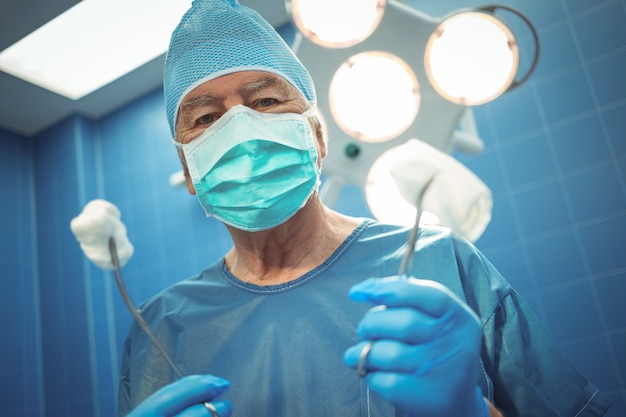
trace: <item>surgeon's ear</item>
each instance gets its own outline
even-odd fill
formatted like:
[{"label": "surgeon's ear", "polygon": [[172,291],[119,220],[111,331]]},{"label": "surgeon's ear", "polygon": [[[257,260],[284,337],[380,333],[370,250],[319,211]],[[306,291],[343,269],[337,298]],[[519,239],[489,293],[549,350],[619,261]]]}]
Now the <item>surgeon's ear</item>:
[{"label": "surgeon's ear", "polygon": [[196,195],[196,192],[188,170],[185,158],[182,149],[178,149],[178,155],[182,165],[185,179],[186,186],[188,191],[191,195]]},{"label": "surgeon's ear", "polygon": [[323,159],[327,154],[327,142],[326,133],[318,117],[313,116],[308,118],[310,124],[314,133],[316,139],[319,159]]},{"label": "surgeon's ear", "polygon": [[193,185],[193,183],[188,172],[187,168],[185,166],[184,170],[185,180],[188,192],[192,195],[196,195],[196,191]]}]

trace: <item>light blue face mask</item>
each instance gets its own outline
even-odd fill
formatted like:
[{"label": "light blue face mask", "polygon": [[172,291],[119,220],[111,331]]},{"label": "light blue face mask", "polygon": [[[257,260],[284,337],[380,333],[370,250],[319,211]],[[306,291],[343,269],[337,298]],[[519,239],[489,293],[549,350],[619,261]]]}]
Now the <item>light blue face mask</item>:
[{"label": "light blue face mask", "polygon": [[188,169],[198,198],[207,215],[216,217],[226,224],[241,230],[258,231],[275,227],[286,221],[304,206],[319,184],[320,171],[317,162],[317,152],[312,130],[306,118],[307,114],[283,113],[260,113],[242,105],[237,105],[224,114],[210,127],[188,144],[176,144],[183,149]]}]

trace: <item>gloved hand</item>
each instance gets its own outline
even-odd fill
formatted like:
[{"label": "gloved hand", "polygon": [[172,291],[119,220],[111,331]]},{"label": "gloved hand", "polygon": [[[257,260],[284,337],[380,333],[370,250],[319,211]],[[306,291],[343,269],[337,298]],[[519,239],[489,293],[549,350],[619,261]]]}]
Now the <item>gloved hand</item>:
[{"label": "gloved hand", "polygon": [[408,416],[420,416],[424,417],[445,416],[481,417],[489,415],[487,405],[476,383],[479,370],[479,360],[482,332],[478,318],[469,307],[448,289],[437,282],[412,278],[371,278],[353,286],[350,291],[350,297],[357,301],[374,303],[380,305],[367,312],[358,326],[358,334],[363,341],[348,349],[344,355],[345,364],[357,369],[363,349],[370,341],[374,341],[364,363],[367,372],[366,381],[371,388],[404,412]]},{"label": "gloved hand", "polygon": [[211,401],[228,389],[230,383],[224,379],[209,375],[192,375],[184,377],[177,381],[167,385],[154,393],[135,408],[127,417],[213,417],[211,411],[204,406],[204,402],[211,402],[220,417],[230,417],[232,410],[232,404],[227,400]]}]

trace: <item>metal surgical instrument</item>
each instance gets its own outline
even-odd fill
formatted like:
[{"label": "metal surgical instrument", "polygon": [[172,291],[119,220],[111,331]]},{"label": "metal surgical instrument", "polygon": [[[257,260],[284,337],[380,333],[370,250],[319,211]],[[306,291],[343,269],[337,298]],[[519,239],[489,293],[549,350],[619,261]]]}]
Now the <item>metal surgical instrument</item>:
[{"label": "metal surgical instrument", "polygon": [[414,251],[415,246],[419,232],[419,228],[421,217],[423,212],[422,205],[423,196],[435,177],[433,175],[423,186],[418,195],[415,206],[416,210],[416,215],[414,224],[410,232],[406,245],[405,251],[399,267],[398,274],[399,277],[404,277],[407,271],[410,266]]},{"label": "metal surgical instrument", "polygon": [[[434,179],[433,175],[424,185],[421,189],[417,197],[415,206],[416,210],[416,215],[414,224],[409,234],[406,245],[404,254],[399,267],[398,276],[402,279],[407,278],[406,273],[410,266],[419,232],[419,227],[422,214],[422,200],[425,192]],[[359,356],[359,360],[357,368],[357,375],[362,378],[366,376],[368,372],[367,367],[367,360],[375,340],[370,340],[363,348]]]},{"label": "metal surgical instrument", "polygon": [[[164,358],[178,379],[182,378],[182,374],[166,351],[156,337],[141,315],[140,311],[134,304],[127,291],[122,278],[121,269],[115,241],[113,237],[109,237],[108,244],[110,254],[113,267],[113,272],[117,286],[128,309],[136,322],[146,334]],[[203,404],[211,413],[212,417],[220,417],[213,404],[207,402]]]}]

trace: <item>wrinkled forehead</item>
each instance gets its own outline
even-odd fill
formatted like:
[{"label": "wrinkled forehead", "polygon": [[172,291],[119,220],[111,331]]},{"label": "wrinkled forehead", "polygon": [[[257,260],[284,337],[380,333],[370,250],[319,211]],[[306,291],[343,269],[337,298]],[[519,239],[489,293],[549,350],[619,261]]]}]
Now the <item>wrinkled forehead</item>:
[{"label": "wrinkled forehead", "polygon": [[307,100],[298,89],[286,79],[279,75],[264,71],[242,71],[221,76],[217,78],[212,78],[203,82],[186,92],[181,99],[177,109],[179,112],[187,106],[195,104],[202,97],[213,97],[217,99],[235,95],[242,97],[246,97],[253,93],[261,91],[273,91],[279,93],[284,96],[297,97],[305,101]]}]

